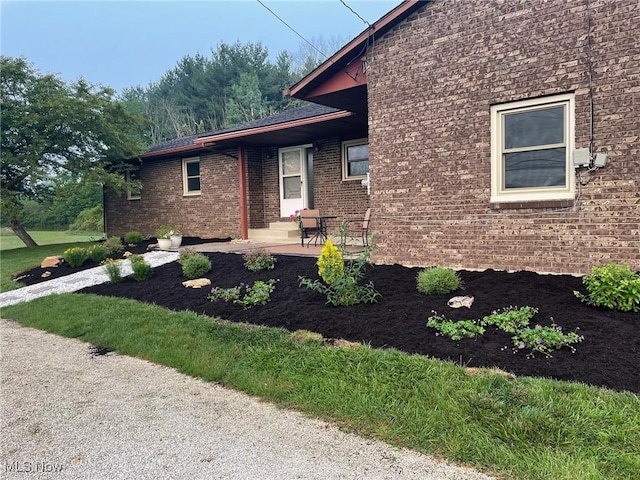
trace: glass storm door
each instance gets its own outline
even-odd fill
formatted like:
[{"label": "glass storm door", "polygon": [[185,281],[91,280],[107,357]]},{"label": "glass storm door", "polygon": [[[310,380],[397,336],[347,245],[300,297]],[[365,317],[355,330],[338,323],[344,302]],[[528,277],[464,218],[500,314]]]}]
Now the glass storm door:
[{"label": "glass storm door", "polygon": [[279,154],[280,205],[281,217],[288,217],[296,211],[307,207],[306,190],[306,165],[305,146],[280,149]]}]

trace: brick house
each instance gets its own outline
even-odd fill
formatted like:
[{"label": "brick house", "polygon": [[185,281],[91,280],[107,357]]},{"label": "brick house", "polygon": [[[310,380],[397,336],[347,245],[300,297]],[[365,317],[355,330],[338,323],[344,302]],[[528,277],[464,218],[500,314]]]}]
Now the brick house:
[{"label": "brick house", "polygon": [[[200,157],[216,175],[216,195],[199,207],[177,190],[167,200],[177,214],[204,229],[215,208],[225,215],[215,217],[232,236],[242,236],[238,204],[246,198],[249,224],[263,226],[283,213],[276,186],[287,177],[277,170],[287,147],[322,145],[313,155],[313,200],[326,213],[354,216],[370,205],[379,248],[373,253],[375,262],[411,265],[442,265],[471,269],[531,270],[540,272],[587,273],[593,265],[611,261],[628,263],[640,271],[640,47],[635,26],[640,24],[640,6],[637,0],[435,0],[403,2],[286,92],[290,96],[314,103],[341,118],[299,126],[295,120],[283,125],[286,131],[327,129],[295,143],[271,131],[268,144],[246,142],[244,163],[224,155],[230,152],[204,154]],[[146,194],[170,178],[181,179],[180,151],[148,152],[141,172]],[[116,200],[106,206],[108,226],[114,214],[148,228],[167,207],[161,203],[147,211]],[[369,197],[358,181],[367,166],[371,175]],[[246,192],[242,194],[237,186],[242,163],[246,169]],[[192,138],[203,148],[225,143]],[[147,168],[163,172],[146,181]],[[349,129],[335,124],[350,119]],[[364,144],[369,146],[368,159],[363,159]],[[123,232],[124,222],[114,231]]]}]

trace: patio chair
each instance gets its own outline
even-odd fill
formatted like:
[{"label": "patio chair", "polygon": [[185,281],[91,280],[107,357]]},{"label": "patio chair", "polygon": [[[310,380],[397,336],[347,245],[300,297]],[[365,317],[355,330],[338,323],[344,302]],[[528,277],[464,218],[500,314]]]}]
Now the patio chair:
[{"label": "patio chair", "polygon": [[311,234],[313,234],[309,240],[309,242],[314,238],[324,234],[322,224],[320,217],[320,213],[318,209],[308,209],[300,211],[300,217],[301,223],[300,227],[301,239],[301,245],[304,246],[304,240]]},{"label": "patio chair", "polygon": [[364,218],[354,219],[349,219],[344,221],[346,227],[342,232],[342,236],[341,241],[343,245],[346,245],[348,239],[354,239],[359,237],[362,243],[363,248],[367,248],[369,245],[369,229],[371,218],[371,210],[369,207],[364,214]]}]

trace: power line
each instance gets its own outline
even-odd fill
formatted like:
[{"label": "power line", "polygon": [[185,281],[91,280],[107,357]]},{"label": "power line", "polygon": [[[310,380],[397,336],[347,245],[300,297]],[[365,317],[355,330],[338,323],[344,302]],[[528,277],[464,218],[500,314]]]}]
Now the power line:
[{"label": "power line", "polygon": [[270,12],[274,16],[288,28],[292,31],[312,48],[321,55],[324,59],[328,58],[328,55],[321,51],[304,37],[299,33],[285,21],[272,10],[267,6],[260,0],[257,0],[257,2]]},{"label": "power line", "polygon": [[341,3],[355,15],[364,23],[370,28],[373,26],[361,16],[351,7],[343,0],[340,0]]}]

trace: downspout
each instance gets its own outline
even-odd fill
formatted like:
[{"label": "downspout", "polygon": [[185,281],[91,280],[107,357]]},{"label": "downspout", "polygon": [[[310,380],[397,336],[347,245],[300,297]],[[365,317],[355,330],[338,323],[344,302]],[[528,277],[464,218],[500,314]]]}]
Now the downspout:
[{"label": "downspout", "polygon": [[244,149],[241,144],[238,147],[238,162],[239,184],[240,230],[241,240],[248,240],[248,216],[247,193],[247,179]]}]

